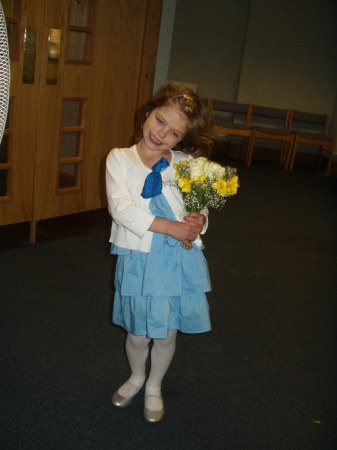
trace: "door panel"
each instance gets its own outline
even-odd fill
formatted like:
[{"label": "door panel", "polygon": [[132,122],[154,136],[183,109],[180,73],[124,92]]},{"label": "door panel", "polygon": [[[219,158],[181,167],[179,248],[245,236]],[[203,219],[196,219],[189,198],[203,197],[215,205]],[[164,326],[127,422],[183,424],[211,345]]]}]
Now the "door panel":
[{"label": "door panel", "polygon": [[[34,212],[34,220],[38,220],[78,212],[84,210],[84,195],[83,181],[81,177],[86,148],[84,149],[81,162],[75,163],[79,166],[79,176],[74,187],[65,188],[59,187],[60,155],[62,136],[63,102],[65,97],[91,96],[91,86],[92,66],[88,64],[66,64],[66,50],[68,17],[70,13],[68,1],[64,0],[55,1],[51,0],[45,0],[44,23],[40,67],[40,86],[38,110],[38,132],[36,152],[34,200],[33,208]],[[52,30],[57,30],[60,37],[60,50],[54,74],[56,78],[56,84],[47,84],[49,38]],[[67,166],[64,171],[67,173]]]}]

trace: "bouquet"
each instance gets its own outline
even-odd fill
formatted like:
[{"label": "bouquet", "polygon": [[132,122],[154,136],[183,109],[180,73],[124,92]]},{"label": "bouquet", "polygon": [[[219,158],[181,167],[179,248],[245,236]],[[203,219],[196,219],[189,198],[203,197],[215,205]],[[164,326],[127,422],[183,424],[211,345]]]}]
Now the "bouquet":
[{"label": "bouquet", "polygon": [[199,157],[191,160],[183,160],[173,166],[176,171],[173,183],[181,192],[183,199],[185,208],[187,212],[199,212],[206,208],[222,209],[225,204],[227,198],[236,194],[239,186],[239,182],[236,169],[228,166],[223,166],[204,157]]},{"label": "bouquet", "polygon": [[208,160],[204,157],[198,157],[189,161],[183,160],[173,166],[176,171],[175,176],[176,180],[174,182],[181,192],[186,210],[188,212],[199,212],[205,208],[210,208],[221,209],[224,205],[227,198],[236,194],[239,186],[238,177],[236,173],[236,169],[228,166],[221,166],[220,164]]}]

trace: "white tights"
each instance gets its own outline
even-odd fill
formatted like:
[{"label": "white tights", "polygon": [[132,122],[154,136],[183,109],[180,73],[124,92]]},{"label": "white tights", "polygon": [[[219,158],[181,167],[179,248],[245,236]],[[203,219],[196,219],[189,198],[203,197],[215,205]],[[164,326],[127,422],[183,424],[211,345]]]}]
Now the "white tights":
[{"label": "white tights", "polygon": [[[140,390],[144,383],[146,376],[146,363],[149,353],[149,344],[152,341],[145,336],[135,336],[129,333],[126,340],[126,352],[131,371],[131,376],[128,381],[121,386],[118,391],[121,395],[128,398],[134,396]],[[166,339],[153,339],[153,343],[151,353],[151,369],[146,386],[145,395],[160,395],[161,385],[163,379],[170,365],[175,351],[177,330],[170,330]],[[151,399],[152,405],[151,409],[159,409],[161,405],[152,398]]]}]

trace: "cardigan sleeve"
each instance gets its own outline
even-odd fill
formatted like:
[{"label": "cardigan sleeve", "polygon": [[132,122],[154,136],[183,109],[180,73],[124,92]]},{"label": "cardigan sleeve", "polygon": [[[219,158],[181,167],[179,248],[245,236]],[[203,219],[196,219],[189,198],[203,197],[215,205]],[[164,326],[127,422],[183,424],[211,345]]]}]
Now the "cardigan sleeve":
[{"label": "cardigan sleeve", "polygon": [[201,234],[205,234],[208,228],[209,219],[208,218],[209,212],[208,208],[204,208],[204,209],[200,211],[201,214],[205,216],[205,222],[203,227],[200,233]]},{"label": "cardigan sleeve", "polygon": [[142,239],[155,218],[153,214],[136,204],[132,196],[127,187],[127,162],[118,149],[114,149],[109,154],[106,161],[106,188],[108,203],[108,208],[114,222],[119,225],[124,227]]}]

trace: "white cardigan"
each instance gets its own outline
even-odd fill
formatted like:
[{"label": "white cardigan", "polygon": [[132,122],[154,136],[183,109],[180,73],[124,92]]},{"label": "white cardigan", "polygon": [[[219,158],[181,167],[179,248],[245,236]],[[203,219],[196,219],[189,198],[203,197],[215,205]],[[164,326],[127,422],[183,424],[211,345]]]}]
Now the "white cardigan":
[{"label": "white cardigan", "polygon": [[[121,149],[117,148],[111,150],[107,157],[106,164],[106,187],[109,211],[113,219],[110,238],[110,242],[121,247],[146,252],[150,251],[153,233],[147,230],[155,218],[149,208],[150,199],[144,199],[141,194],[146,177],[152,170],[143,164],[135,145],[130,148]],[[167,185],[165,181],[174,180],[175,170],[172,166],[181,160],[193,158],[191,156],[179,151],[171,151],[171,161],[169,166],[161,173],[163,181],[163,192],[177,220],[182,222],[184,213],[184,207],[181,195],[177,188]],[[197,246],[203,245],[199,235],[194,242]],[[207,219],[202,234],[206,231],[208,224]]]}]

